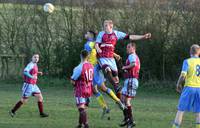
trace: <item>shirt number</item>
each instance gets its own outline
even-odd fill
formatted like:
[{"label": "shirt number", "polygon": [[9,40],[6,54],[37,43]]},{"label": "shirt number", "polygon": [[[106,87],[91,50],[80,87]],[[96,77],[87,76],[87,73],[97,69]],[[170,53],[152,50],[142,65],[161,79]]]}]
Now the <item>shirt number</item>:
[{"label": "shirt number", "polygon": [[200,65],[196,65],[196,76],[200,76]]},{"label": "shirt number", "polygon": [[86,80],[88,81],[92,81],[93,79],[93,69],[90,69],[85,71]]}]

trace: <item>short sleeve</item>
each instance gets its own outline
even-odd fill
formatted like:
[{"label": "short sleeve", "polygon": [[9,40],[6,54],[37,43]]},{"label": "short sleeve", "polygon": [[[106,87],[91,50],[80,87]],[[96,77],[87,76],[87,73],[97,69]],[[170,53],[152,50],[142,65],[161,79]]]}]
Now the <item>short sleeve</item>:
[{"label": "short sleeve", "polygon": [[24,72],[29,72],[33,69],[34,65],[33,63],[30,63],[25,67]]},{"label": "short sleeve", "polygon": [[102,38],[105,32],[103,31],[99,32],[99,33],[96,39],[96,43],[102,43]]},{"label": "short sleeve", "polygon": [[188,62],[189,61],[185,60],[183,62],[181,74],[186,75],[188,70]]},{"label": "short sleeve", "polygon": [[130,63],[132,63],[136,62],[136,56],[134,54],[130,54],[132,55],[129,55],[128,59]]},{"label": "short sleeve", "polygon": [[115,31],[117,30],[114,31],[119,41],[119,39],[123,39],[128,35],[126,33],[119,31]]},{"label": "short sleeve", "polygon": [[82,70],[82,64],[79,64],[78,66],[74,68],[73,73],[71,77],[72,80],[77,80],[81,74]]}]

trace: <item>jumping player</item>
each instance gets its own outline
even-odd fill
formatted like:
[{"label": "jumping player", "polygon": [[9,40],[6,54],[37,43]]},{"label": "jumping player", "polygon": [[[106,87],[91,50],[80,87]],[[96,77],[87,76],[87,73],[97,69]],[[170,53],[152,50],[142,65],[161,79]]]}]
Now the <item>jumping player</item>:
[{"label": "jumping player", "polygon": [[71,77],[71,82],[74,86],[74,93],[76,101],[76,104],[78,108],[79,112],[79,126],[78,124],[77,128],[82,128],[82,124],[84,127],[85,128],[89,128],[88,122],[87,119],[87,115],[86,108],[89,104],[89,99],[92,95],[92,87],[94,75],[94,69],[92,64],[88,62],[88,59],[89,55],[87,51],[86,50],[82,50],[84,51],[81,51],[81,62],[78,66],[74,68],[73,73],[73,74]]},{"label": "jumping player", "polygon": [[134,40],[147,39],[151,37],[151,35],[152,34],[148,33],[144,35],[129,35],[119,31],[113,30],[113,24],[112,20],[105,20],[104,23],[104,31],[102,31],[98,34],[95,47],[97,51],[98,55],[98,60],[102,68],[105,75],[109,81],[114,87],[114,89],[118,97],[120,97],[120,88],[118,84],[119,84],[118,71],[115,60],[113,57],[114,55],[115,46],[118,40],[121,39],[127,39]]},{"label": "jumping player", "polygon": [[25,67],[24,72],[24,82],[22,90],[22,97],[20,101],[15,105],[9,113],[12,116],[10,117],[14,117],[16,112],[21,106],[27,102],[29,97],[31,96],[35,96],[37,98],[38,102],[38,106],[41,118],[42,117],[48,117],[48,114],[45,114],[43,111],[43,97],[41,92],[37,85],[36,85],[38,77],[38,73],[40,75],[44,74],[42,72],[38,72],[38,68],[37,64],[39,60],[39,54],[34,54],[32,57],[32,61]]},{"label": "jumping player", "polygon": [[[180,127],[184,113],[185,112],[194,112],[196,115],[196,128],[200,128],[200,57],[199,59],[200,51],[200,46],[196,44],[193,44],[190,49],[190,53],[191,57],[187,59],[186,58],[183,62],[182,70],[177,83],[177,87],[176,90],[181,93],[178,106],[178,111],[175,118],[172,128],[180,128]],[[184,83],[184,87],[183,89],[183,85]]]},{"label": "jumping player", "polygon": [[128,58],[127,58],[125,66],[122,67],[122,71],[123,69],[125,73],[124,74],[125,79],[123,88],[122,89],[121,101],[126,105],[126,107],[128,108],[123,111],[124,117],[123,123],[119,125],[121,126],[125,126],[126,124],[128,128],[131,128],[136,125],[135,124],[132,113],[131,102],[131,101],[136,95],[136,90],[138,87],[138,81],[140,66],[140,62],[139,58],[136,53],[136,47],[135,43],[132,42],[127,45],[127,50]]},{"label": "jumping player", "polygon": [[[88,31],[85,35],[85,39],[86,37],[87,41],[84,46],[84,49],[88,51],[90,55],[89,56],[89,62],[93,64],[94,66],[94,72],[93,89],[94,95],[96,96],[97,100],[101,107],[102,107],[103,111],[102,118],[107,112],[108,114],[110,110],[109,110],[107,105],[104,99],[102,94],[98,91],[98,87],[99,88],[104,92],[108,94],[120,107],[122,110],[125,107],[120,100],[111,89],[106,87],[105,82],[104,84],[105,79],[101,69],[98,63],[97,62],[96,49],[94,48],[95,44],[95,42],[94,40],[96,35],[93,31]],[[114,55],[116,58],[120,58],[120,56],[116,54]]]}]

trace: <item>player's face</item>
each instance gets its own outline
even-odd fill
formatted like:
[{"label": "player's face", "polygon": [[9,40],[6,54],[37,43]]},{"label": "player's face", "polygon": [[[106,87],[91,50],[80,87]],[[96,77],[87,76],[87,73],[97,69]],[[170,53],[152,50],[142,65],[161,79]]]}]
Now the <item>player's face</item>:
[{"label": "player's face", "polygon": [[90,33],[88,31],[85,35],[85,39],[91,38],[90,37]]},{"label": "player's face", "polygon": [[130,44],[128,44],[127,47],[127,54],[130,54],[134,52],[135,50],[135,48]]},{"label": "player's face", "polygon": [[104,31],[108,32],[106,33],[111,33],[112,31],[113,25],[107,22],[105,22],[104,25]]},{"label": "player's face", "polygon": [[32,57],[32,61],[33,63],[37,63],[39,60],[39,55],[37,54]]}]

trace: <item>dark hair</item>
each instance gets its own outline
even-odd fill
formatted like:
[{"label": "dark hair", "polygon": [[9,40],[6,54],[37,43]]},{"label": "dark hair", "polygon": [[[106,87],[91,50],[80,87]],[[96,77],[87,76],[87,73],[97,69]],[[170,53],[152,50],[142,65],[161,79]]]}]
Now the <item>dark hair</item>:
[{"label": "dark hair", "polygon": [[88,58],[86,57],[90,54],[86,51],[88,50],[82,50],[81,52],[81,56],[83,59]]},{"label": "dark hair", "polygon": [[94,38],[96,38],[96,33],[94,31],[90,30],[88,32],[93,35]]},{"label": "dark hair", "polygon": [[131,45],[131,46],[136,48],[136,43],[135,45],[134,41],[130,41],[129,45],[130,43]]}]

